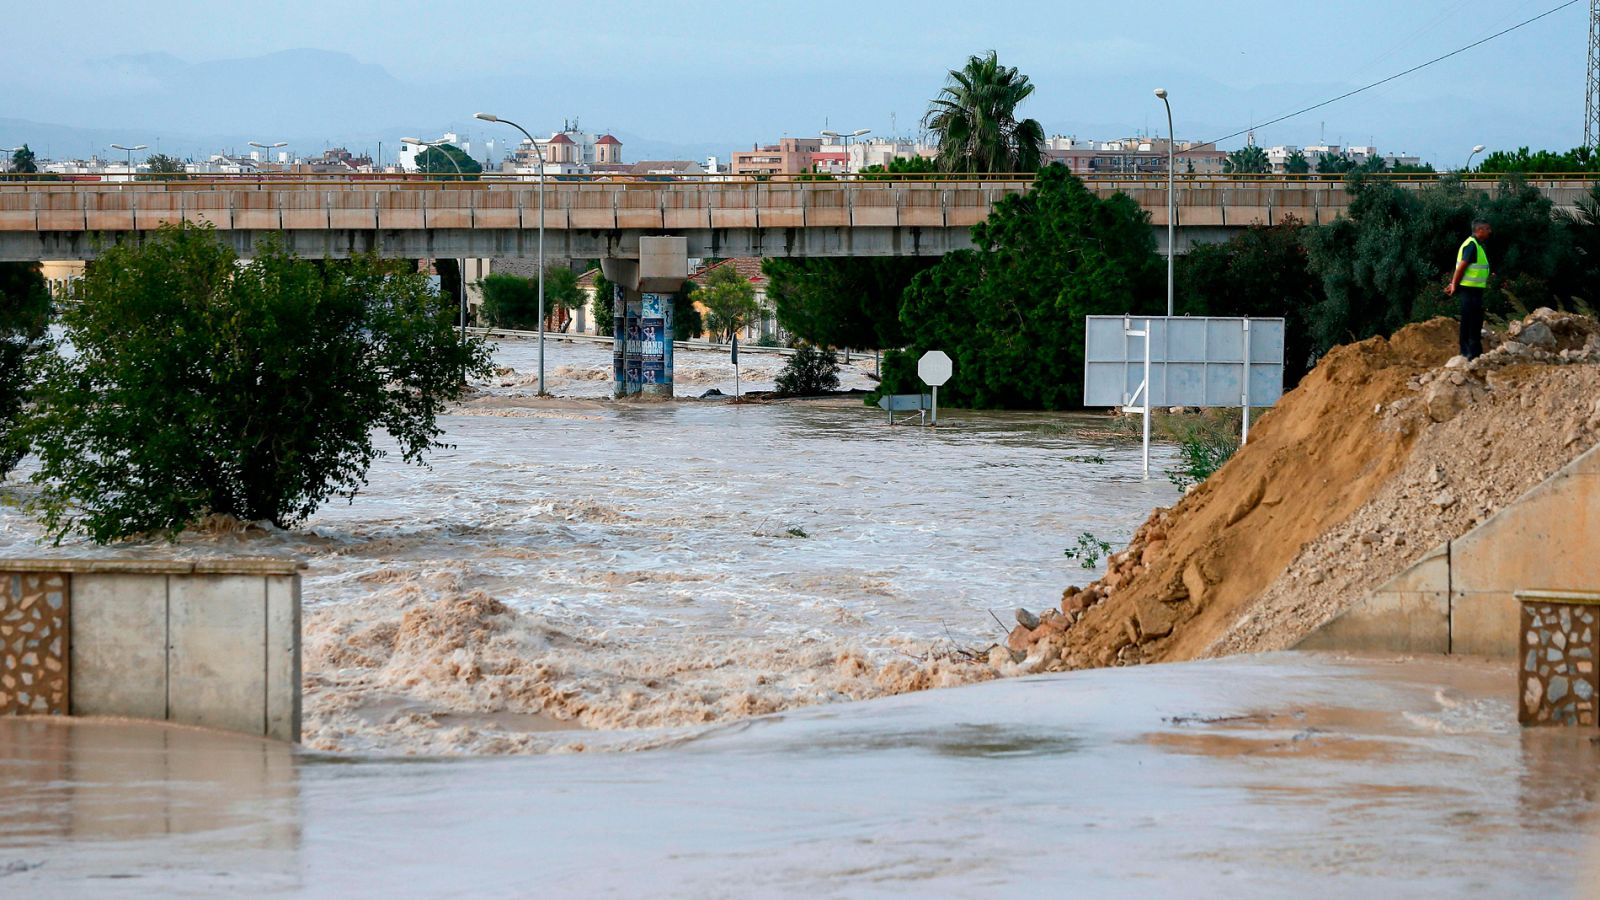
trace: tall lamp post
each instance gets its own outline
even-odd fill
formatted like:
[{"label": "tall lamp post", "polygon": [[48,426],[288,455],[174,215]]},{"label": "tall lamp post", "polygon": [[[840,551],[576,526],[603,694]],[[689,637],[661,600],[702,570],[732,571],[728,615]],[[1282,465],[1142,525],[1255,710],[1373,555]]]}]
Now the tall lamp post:
[{"label": "tall lamp post", "polygon": [[538,335],[538,391],[540,395],[546,394],[545,375],[545,273],[544,250],[545,208],[545,158],[537,140],[522,126],[489,113],[479,112],[473,117],[488,122],[505,124],[515,128],[525,136],[534,149],[539,162],[538,183],[539,220],[537,261],[538,271],[538,314],[539,320]]},{"label": "tall lamp post", "polygon": [[1474,146],[1463,168],[1463,173],[1470,171],[1472,160],[1476,155],[1484,151],[1487,148],[1482,143]]},{"label": "tall lamp post", "polygon": [[1153,92],[1165,105],[1169,126],[1168,205],[1167,300],[1167,317],[1174,316],[1174,266],[1175,244],[1175,140],[1172,122],[1172,115],[1167,91],[1163,88],[1158,88]]},{"label": "tall lamp post", "polygon": [[[436,149],[443,146],[451,144],[451,142],[443,138],[432,141],[425,141],[412,137],[401,137],[401,143]],[[453,155],[440,151],[452,164],[458,177],[464,175]]]},{"label": "tall lamp post", "polygon": [[111,148],[127,152],[128,179],[130,182],[134,180],[134,173],[132,159],[132,152],[147,149],[147,145],[139,144],[131,146],[126,146],[118,144],[111,144]]},{"label": "tall lamp post", "polygon": [[845,168],[848,175],[850,168],[850,158],[849,151],[850,143],[852,138],[857,138],[870,133],[870,129],[859,129],[852,132],[843,134],[828,130],[821,131],[820,134],[824,136],[843,140],[846,154]]},{"label": "tall lamp post", "polygon": [[282,141],[270,143],[264,143],[253,141],[249,141],[247,145],[263,150],[263,163],[270,160],[269,154],[266,151],[283,148],[287,146],[287,142]]}]

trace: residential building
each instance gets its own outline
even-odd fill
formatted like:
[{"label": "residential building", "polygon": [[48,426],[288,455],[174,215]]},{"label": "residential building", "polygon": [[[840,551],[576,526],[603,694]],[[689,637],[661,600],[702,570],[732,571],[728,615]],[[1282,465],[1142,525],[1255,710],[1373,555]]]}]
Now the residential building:
[{"label": "residential building", "polygon": [[1177,171],[1186,174],[1215,174],[1221,172],[1227,154],[1210,143],[1179,141],[1173,144],[1164,138],[1129,138],[1111,141],[1092,141],[1063,136],[1054,136],[1046,140],[1045,157],[1048,162],[1060,162],[1076,175],[1153,175],[1167,173],[1170,145]]},{"label": "residential building", "polygon": [[821,138],[784,138],[776,145],[756,146],[750,151],[735,151],[731,154],[729,170],[734,175],[802,174],[811,171],[814,155],[822,149]]}]

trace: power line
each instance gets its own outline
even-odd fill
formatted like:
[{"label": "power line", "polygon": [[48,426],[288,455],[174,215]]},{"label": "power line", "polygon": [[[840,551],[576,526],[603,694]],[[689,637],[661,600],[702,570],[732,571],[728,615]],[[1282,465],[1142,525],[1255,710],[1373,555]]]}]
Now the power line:
[{"label": "power line", "polygon": [[1567,0],[1552,9],[1470,44],[1401,72],[1319,103],[1217,139],[1209,143],[1214,145],[1245,134],[1250,131],[1270,126],[1321,108],[1419,71],[1508,34],[1580,2],[1582,0]]}]

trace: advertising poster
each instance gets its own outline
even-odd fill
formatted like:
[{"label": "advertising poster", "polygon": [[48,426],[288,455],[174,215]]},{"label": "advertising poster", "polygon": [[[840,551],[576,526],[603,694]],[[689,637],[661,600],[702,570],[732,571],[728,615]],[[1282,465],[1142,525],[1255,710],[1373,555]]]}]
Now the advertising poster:
[{"label": "advertising poster", "polygon": [[658,385],[667,383],[664,341],[666,324],[662,310],[670,301],[670,296],[656,293],[646,293],[642,295],[641,312],[641,343],[640,347],[641,369],[641,380],[643,384]]}]

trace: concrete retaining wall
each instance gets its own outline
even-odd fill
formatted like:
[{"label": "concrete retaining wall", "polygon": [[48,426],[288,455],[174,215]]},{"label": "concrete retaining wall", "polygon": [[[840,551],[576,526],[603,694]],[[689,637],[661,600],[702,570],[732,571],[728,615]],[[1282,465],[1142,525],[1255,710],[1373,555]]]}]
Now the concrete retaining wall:
[{"label": "concrete retaining wall", "polygon": [[1594,591],[1600,588],[1600,449],[1597,445],[1465,535],[1442,546],[1305,639],[1299,648],[1381,652],[1442,653],[1504,657],[1518,656],[1520,646],[1518,591]]},{"label": "concrete retaining wall", "polygon": [[300,577],[298,563],[273,558],[195,561],[33,559],[0,562],[0,712],[116,716],[162,720],[298,741],[301,727]]}]

